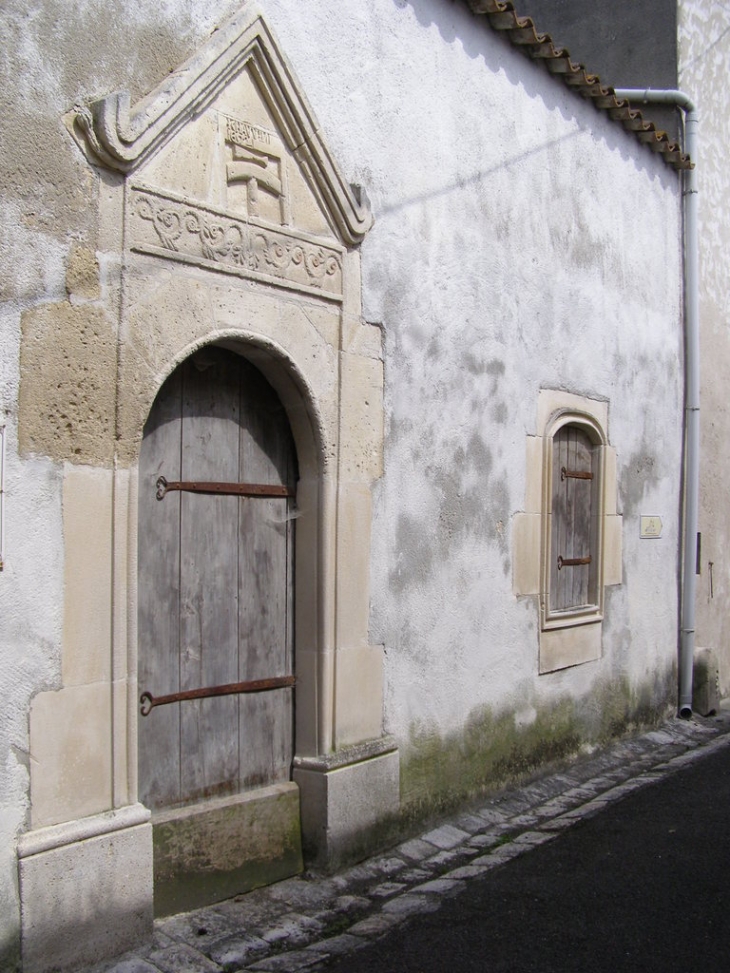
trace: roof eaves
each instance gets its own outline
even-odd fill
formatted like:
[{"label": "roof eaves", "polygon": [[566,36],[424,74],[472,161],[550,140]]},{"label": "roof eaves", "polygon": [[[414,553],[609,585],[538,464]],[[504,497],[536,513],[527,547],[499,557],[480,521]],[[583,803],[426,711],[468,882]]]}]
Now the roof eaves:
[{"label": "roof eaves", "polygon": [[531,18],[518,15],[511,0],[466,0],[474,14],[483,15],[494,30],[503,32],[514,46],[533,60],[542,60],[550,73],[561,77],[565,84],[606,113],[644,144],[663,157],[667,164],[678,170],[693,168],[693,164],[689,156],[683,153],[679,144],[671,140],[666,132],[659,130],[653,122],[644,118],[641,111],[632,107],[628,101],[617,98],[613,87],[603,85],[597,75],[587,73],[583,65],[572,61],[568,50],[555,46],[550,35],[538,32]]}]

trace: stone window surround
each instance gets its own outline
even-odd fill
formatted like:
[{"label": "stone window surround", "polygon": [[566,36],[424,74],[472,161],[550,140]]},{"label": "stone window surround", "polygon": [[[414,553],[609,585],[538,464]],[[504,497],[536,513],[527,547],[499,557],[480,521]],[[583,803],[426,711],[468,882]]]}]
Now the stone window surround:
[{"label": "stone window surround", "polygon": [[[539,391],[536,421],[537,435],[527,435],[525,507],[513,516],[513,591],[516,597],[532,597],[540,622],[538,629],[538,672],[544,674],[601,658],[603,591],[608,586],[620,584],[622,580],[622,517],[617,511],[616,451],[608,441],[608,402],[558,390],[543,389]],[[594,609],[550,617],[546,610],[548,603],[551,475],[553,435],[566,424],[580,425],[601,443],[599,465],[602,478],[600,528],[600,588],[599,605]]]}]

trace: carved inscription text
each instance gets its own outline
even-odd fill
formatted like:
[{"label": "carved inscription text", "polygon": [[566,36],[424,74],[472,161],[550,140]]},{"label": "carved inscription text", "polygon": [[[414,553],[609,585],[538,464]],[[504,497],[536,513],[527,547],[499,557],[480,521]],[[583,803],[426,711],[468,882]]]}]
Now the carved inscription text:
[{"label": "carved inscription text", "polygon": [[228,116],[226,116],[227,130],[226,141],[243,147],[255,147],[256,142],[261,143],[262,146],[270,147],[272,142],[271,133],[264,129],[251,123]]}]

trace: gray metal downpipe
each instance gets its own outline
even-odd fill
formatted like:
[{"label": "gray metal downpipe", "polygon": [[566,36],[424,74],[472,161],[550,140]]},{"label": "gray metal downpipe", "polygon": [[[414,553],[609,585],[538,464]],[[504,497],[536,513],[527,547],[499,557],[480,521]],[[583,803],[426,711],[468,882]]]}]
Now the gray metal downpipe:
[{"label": "gray metal downpipe", "polygon": [[685,112],[685,135],[684,150],[696,166],[684,173],[684,285],[685,307],[685,456],[684,525],[679,676],[679,716],[689,718],[692,714],[693,670],[695,642],[696,567],[699,495],[699,445],[700,435],[699,412],[700,371],[699,338],[698,188],[696,170],[698,118],[696,106],[683,91],[671,89],[614,89],[616,97],[636,103],[674,105]]}]

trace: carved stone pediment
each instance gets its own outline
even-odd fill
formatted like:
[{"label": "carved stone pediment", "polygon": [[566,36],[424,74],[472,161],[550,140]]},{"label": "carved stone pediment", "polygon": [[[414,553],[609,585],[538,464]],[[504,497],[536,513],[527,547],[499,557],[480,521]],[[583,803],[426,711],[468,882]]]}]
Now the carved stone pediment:
[{"label": "carved stone pediment", "polygon": [[[241,12],[218,30],[201,50],[161,85],[132,108],[128,92],[118,92],[73,112],[69,119],[72,134],[90,161],[129,175],[136,192],[157,191],[167,198],[166,210],[150,196],[133,211],[156,230],[164,231],[164,218],[182,222],[179,236],[158,237],[156,246],[184,256],[195,236],[187,226],[205,226],[202,216],[186,220],[179,210],[180,199],[230,219],[225,226],[218,221],[215,232],[227,236],[207,251],[239,266],[263,263],[263,273],[282,270],[256,255],[264,250],[284,261],[283,249],[296,277],[301,268],[303,283],[317,287],[336,276],[332,253],[288,245],[292,233],[303,233],[316,240],[331,237],[347,247],[359,243],[372,224],[371,212],[343,178],[329,152],[317,122],[261,14],[249,3]],[[250,245],[239,232],[242,222],[251,222],[275,235]]]}]

